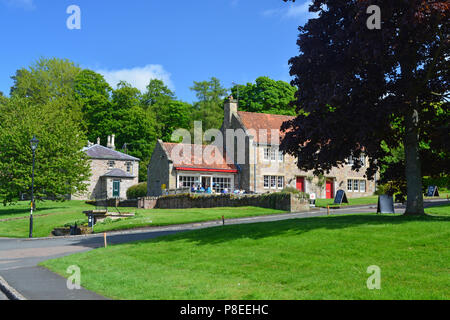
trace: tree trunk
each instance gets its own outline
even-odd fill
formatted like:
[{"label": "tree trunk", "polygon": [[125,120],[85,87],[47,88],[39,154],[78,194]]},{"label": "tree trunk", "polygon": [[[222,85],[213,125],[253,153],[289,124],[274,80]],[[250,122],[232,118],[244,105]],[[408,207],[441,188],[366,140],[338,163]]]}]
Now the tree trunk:
[{"label": "tree trunk", "polygon": [[424,215],[422,184],[422,179],[421,164],[419,152],[419,141],[418,120],[417,101],[415,98],[405,114],[405,140],[404,144],[405,152],[405,163],[407,187],[407,199],[405,215]]}]

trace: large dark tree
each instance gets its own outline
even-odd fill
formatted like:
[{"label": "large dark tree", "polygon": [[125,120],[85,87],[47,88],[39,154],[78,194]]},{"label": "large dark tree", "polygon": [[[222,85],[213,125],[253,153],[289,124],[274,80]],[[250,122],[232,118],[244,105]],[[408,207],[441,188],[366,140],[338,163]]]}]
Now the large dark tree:
[{"label": "large dark tree", "polygon": [[[296,119],[283,125],[287,132],[281,147],[289,153],[298,157],[298,166],[303,169],[313,169],[317,172],[328,171],[333,166],[341,166],[350,155],[358,156],[364,151],[369,157],[368,178],[373,177],[380,164],[376,161],[389,154],[389,150],[404,146],[405,158],[404,173],[407,183],[407,206],[405,214],[424,214],[422,187],[422,165],[420,157],[420,141],[426,135],[437,154],[448,154],[448,150],[441,137],[448,139],[448,112],[449,48],[449,3],[445,1],[405,0],[314,0],[309,11],[318,13],[318,18],[310,20],[301,28],[298,42],[300,54],[290,60],[291,75],[295,77],[292,82],[299,90],[296,95],[297,111],[304,111]],[[381,29],[368,29],[367,22],[372,13],[366,13],[369,5],[377,5],[381,10]],[[446,111],[444,125],[435,127],[429,125],[442,115],[437,114],[442,110]],[[359,163],[355,162],[354,169],[359,169]],[[440,104],[442,108],[435,108],[435,104]],[[433,165],[432,161],[426,165]]]}]

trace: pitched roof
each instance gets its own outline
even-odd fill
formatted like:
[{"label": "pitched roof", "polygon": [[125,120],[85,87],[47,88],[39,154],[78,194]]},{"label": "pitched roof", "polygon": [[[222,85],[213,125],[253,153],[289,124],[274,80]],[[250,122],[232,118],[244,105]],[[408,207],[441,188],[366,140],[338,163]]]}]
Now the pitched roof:
[{"label": "pitched roof", "polygon": [[112,177],[129,178],[135,178],[134,176],[120,169],[112,169],[112,170],[103,175],[103,177]]},{"label": "pitched roof", "polygon": [[133,157],[124,153],[116,151],[100,145],[96,144],[94,146],[88,147],[82,150],[91,158],[96,159],[118,160],[122,160],[139,161],[141,160],[138,158]]},{"label": "pitched roof", "polygon": [[[278,130],[280,139],[284,136],[284,133],[279,130],[284,122],[289,121],[295,119],[295,117],[291,116],[271,114],[257,113],[250,112],[238,111],[238,115],[242,123],[245,127],[248,130],[252,129],[256,131],[256,135],[253,140],[258,143],[263,143],[272,144],[271,139],[272,139],[271,130]],[[267,133],[267,138],[263,140],[263,136],[266,131]],[[276,142],[279,143],[279,141]]]},{"label": "pitched roof", "polygon": [[[211,145],[199,145],[175,143],[167,143],[163,142],[161,143],[167,154],[168,158],[172,161],[175,168],[196,169],[209,169],[213,170],[236,171],[234,164],[227,164],[224,156],[217,146]],[[187,153],[185,155],[183,147],[186,148]],[[180,149],[175,149],[178,145]]]}]

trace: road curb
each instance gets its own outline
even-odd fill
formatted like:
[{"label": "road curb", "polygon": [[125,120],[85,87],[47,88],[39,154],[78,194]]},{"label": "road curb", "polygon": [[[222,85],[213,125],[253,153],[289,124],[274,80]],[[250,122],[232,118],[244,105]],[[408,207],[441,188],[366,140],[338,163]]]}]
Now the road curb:
[{"label": "road curb", "polygon": [[13,300],[28,300],[23,296],[21,294],[8,284],[4,278],[0,276],[0,290],[6,295],[8,299]]}]

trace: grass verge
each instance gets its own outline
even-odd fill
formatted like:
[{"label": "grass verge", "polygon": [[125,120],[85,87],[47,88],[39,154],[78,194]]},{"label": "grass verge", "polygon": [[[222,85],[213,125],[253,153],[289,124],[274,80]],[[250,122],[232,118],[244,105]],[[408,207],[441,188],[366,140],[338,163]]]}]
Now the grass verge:
[{"label": "grass verge", "polygon": [[[64,276],[68,265],[78,265],[81,269],[81,281],[85,288],[114,299],[242,299],[247,300],[258,299],[449,299],[450,273],[450,252],[448,242],[450,235],[450,218],[446,216],[407,217],[395,215],[360,214],[311,218],[252,224],[225,226],[183,233],[140,242],[112,246],[45,262],[42,265]],[[365,284],[368,278],[367,267],[377,265],[381,270],[381,290],[369,290]],[[438,212],[449,212],[449,206],[439,208]]]}]

